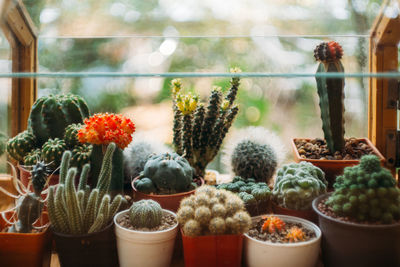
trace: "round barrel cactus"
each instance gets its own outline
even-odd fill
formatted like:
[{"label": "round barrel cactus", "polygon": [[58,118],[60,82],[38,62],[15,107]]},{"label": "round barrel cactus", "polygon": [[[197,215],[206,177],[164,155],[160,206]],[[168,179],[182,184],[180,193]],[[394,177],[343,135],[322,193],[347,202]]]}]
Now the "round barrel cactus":
[{"label": "round barrel cactus", "polygon": [[34,149],[25,156],[23,161],[24,165],[28,166],[32,166],[36,164],[41,158],[41,150],[39,149]]},{"label": "round barrel cactus", "polygon": [[42,147],[41,152],[41,156],[45,163],[51,163],[50,165],[52,169],[55,169],[60,165],[63,153],[67,148],[65,143],[64,140],[57,138],[53,138],[55,139],[49,139]]},{"label": "round barrel cactus", "polygon": [[71,148],[81,144],[78,139],[78,130],[84,125],[82,124],[78,124],[75,123],[68,125],[65,129],[64,139],[67,146]]},{"label": "round barrel cactus", "polygon": [[89,111],[86,102],[80,96],[69,94],[64,95],[51,95],[42,97],[37,100],[32,107],[28,122],[29,127],[32,129],[33,134],[37,139],[38,145],[41,146],[50,138],[58,138],[62,139],[64,136],[65,130],[68,125],[75,123],[82,123],[85,118],[89,116]]},{"label": "round barrel cactus", "polygon": [[92,153],[93,146],[89,144],[80,144],[82,145],[75,146],[72,151],[72,155],[70,164],[72,165],[70,166],[77,167],[78,169],[82,169],[82,168],[85,164],[90,162],[91,153]]},{"label": "round barrel cactus", "polygon": [[25,156],[36,147],[36,139],[32,132],[25,130],[14,137],[8,140],[7,145],[7,151],[10,156],[19,162],[23,162]]},{"label": "round barrel cactus", "polygon": [[159,226],[161,222],[163,212],[161,206],[156,202],[152,200],[140,200],[140,201],[133,203],[129,211],[130,222],[133,227],[140,228],[153,228]]}]

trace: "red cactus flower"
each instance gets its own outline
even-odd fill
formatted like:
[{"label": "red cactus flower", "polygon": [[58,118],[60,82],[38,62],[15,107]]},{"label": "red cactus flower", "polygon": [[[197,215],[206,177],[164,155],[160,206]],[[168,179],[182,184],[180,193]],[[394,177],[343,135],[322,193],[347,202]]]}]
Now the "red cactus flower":
[{"label": "red cactus flower", "polygon": [[336,61],[341,59],[343,55],[343,50],[339,43],[338,43],[334,41],[329,41],[331,42],[324,42],[318,45],[317,46],[314,51],[314,56],[317,61],[325,62],[329,62]]},{"label": "red cactus flower", "polygon": [[262,231],[266,231],[269,233],[273,233],[277,231],[275,230],[281,231],[285,226],[285,222],[278,217],[276,216],[264,216],[263,219],[266,219],[263,225],[262,226]]}]

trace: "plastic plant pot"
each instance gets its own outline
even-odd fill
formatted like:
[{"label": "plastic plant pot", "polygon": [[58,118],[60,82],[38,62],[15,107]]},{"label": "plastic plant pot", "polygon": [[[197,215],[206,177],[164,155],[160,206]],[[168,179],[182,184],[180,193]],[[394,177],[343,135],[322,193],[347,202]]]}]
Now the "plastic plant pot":
[{"label": "plastic plant pot", "polygon": [[400,266],[400,223],[381,225],[362,224],[358,223],[346,222],[340,220],[326,215],[318,209],[318,205],[322,200],[327,198],[330,194],[327,194],[317,197],[313,202],[313,208],[319,217],[319,225],[323,234],[322,241],[322,254],[324,266],[329,267],[347,267],[354,266],[373,267],[380,266],[391,267]]},{"label": "plastic plant pot", "polygon": [[240,267],[242,258],[243,235],[215,235],[192,237],[185,236],[181,229],[183,244],[185,267],[202,267],[206,266],[210,267],[212,266],[225,267]]},{"label": "plastic plant pot", "polygon": [[[317,225],[307,220],[296,217],[284,215],[279,215],[279,218],[286,222],[301,223],[305,227],[312,230],[316,233],[316,237],[305,242],[289,243],[274,243],[267,241],[261,241],[253,238],[246,234],[245,233],[244,248],[244,254],[246,266],[251,267],[286,267],[290,266],[303,267],[311,267],[316,265],[320,249],[321,236],[321,232]],[[256,222],[261,219],[262,215],[256,217],[252,217],[252,221]]]},{"label": "plastic plant pot", "polygon": [[285,208],[280,206],[275,203],[273,203],[272,206],[273,212],[276,214],[280,214],[285,215],[302,218],[310,221],[316,224],[318,224],[318,217],[314,210],[313,209],[307,210],[296,210]]},{"label": "plastic plant pot", "polygon": [[[133,189],[134,195],[134,200],[137,201],[144,199],[151,199],[159,203],[163,209],[166,209],[175,212],[179,209],[179,206],[182,199],[191,195],[194,194],[195,190],[191,190],[191,191],[174,194],[166,195],[146,194],[139,191],[135,188],[134,183],[140,177],[136,177],[132,182],[131,184]],[[202,178],[201,180],[201,184],[200,186],[204,184],[204,180]]]},{"label": "plastic plant pot", "polygon": [[[178,223],[177,223],[171,228],[161,231],[148,232],[132,230],[123,227],[117,223],[118,218],[126,214],[128,210],[117,213],[114,217],[115,231],[116,235],[119,261],[121,267],[166,267],[170,266],[173,252],[176,235],[177,235]],[[171,214],[176,218],[176,214],[168,210],[163,209],[163,212]]]},{"label": "plastic plant pot", "polygon": [[[38,267],[43,267],[50,266],[51,256],[51,233],[47,227],[45,230],[39,233],[8,233],[0,232],[0,266],[15,267],[27,266]],[[46,212],[42,212],[42,217],[34,224],[38,227],[46,225],[48,222],[48,216]],[[4,229],[4,227],[9,226],[1,215],[0,217],[0,231]],[[11,211],[4,214],[4,215],[8,220],[14,216],[15,211]]]},{"label": "plastic plant pot", "polygon": [[61,266],[78,266],[82,267],[103,266],[118,266],[118,260],[115,236],[114,231],[113,222],[101,231],[95,233],[80,235],[70,235],[53,232],[56,248]]}]

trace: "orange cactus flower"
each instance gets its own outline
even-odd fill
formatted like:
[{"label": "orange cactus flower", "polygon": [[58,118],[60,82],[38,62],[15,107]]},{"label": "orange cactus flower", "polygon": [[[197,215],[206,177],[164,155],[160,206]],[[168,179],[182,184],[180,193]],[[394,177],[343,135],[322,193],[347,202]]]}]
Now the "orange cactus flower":
[{"label": "orange cactus flower", "polygon": [[303,241],[305,239],[305,235],[303,231],[298,227],[294,226],[295,227],[290,228],[286,236],[286,237],[289,241],[290,242],[296,242]]},{"label": "orange cactus flower", "polygon": [[262,231],[266,231],[269,233],[273,233],[277,231],[275,230],[281,231],[285,226],[285,222],[278,217],[276,216],[264,216],[263,219],[266,219],[262,227]]},{"label": "orange cactus flower", "polygon": [[78,132],[78,139],[81,143],[102,144],[108,144],[112,142],[116,143],[119,148],[124,149],[132,140],[132,135],[135,131],[135,126],[133,122],[128,118],[120,114],[98,113],[84,120],[85,125]]}]

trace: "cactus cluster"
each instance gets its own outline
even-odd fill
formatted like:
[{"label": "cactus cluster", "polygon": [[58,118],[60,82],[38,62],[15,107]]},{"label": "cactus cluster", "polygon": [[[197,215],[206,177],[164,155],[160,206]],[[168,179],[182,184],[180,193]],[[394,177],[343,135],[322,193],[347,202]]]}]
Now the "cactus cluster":
[{"label": "cactus cluster", "polygon": [[[186,95],[182,94],[182,84],[178,79],[171,81],[172,87],[174,119],[173,130],[174,134],[173,139],[173,144],[177,153],[185,157],[190,164],[196,171],[196,175],[204,177],[206,165],[212,161],[217,154],[225,137],[235,118],[238,112],[238,107],[234,103],[237,93],[240,79],[237,77],[233,77],[230,82],[232,86],[224,98],[220,87],[214,87],[209,98],[208,106],[206,108],[203,104],[199,103],[198,96],[194,96],[190,94]],[[241,72],[236,67],[232,72]]]},{"label": "cactus cluster", "polygon": [[287,224],[281,219],[276,216],[271,215],[267,216],[263,216],[262,218],[264,221],[261,227],[261,231],[270,235],[274,235],[276,233],[281,234],[286,232],[286,234],[284,238],[285,242],[291,243],[304,241],[306,239],[306,235],[302,229],[295,225],[289,228]]},{"label": "cactus cluster", "polygon": [[152,228],[156,227],[160,225],[162,220],[163,211],[159,203],[158,203],[153,200],[149,200],[145,199],[137,202],[134,202],[129,210],[129,214],[130,222],[133,227],[140,228]]},{"label": "cactus cluster", "polygon": [[328,183],[322,170],[308,162],[286,164],[278,170],[272,193],[275,201],[279,206],[290,209],[299,210],[310,210],[313,199],[322,194],[326,193]]},{"label": "cactus cluster", "polygon": [[150,156],[145,165],[139,179],[135,181],[134,185],[137,190],[144,193],[171,194],[193,190],[195,186],[193,182],[193,170],[185,158],[175,153],[162,153],[162,154]]},{"label": "cactus cluster", "polygon": [[265,182],[256,182],[256,180],[252,178],[245,179],[239,176],[233,178],[232,183],[226,183],[217,185],[217,189],[222,189],[230,191],[234,193],[238,193],[238,196],[243,200],[246,205],[256,204],[269,201],[271,196],[271,192],[268,186]]},{"label": "cactus cluster", "polygon": [[177,215],[177,219],[181,226],[185,235],[193,237],[204,235],[242,234],[250,228],[251,223],[251,219],[249,215],[244,209],[244,203],[238,196],[231,192],[224,190],[219,190],[214,187],[205,185],[197,189],[195,194],[182,200]]},{"label": "cactus cluster", "polygon": [[[317,75],[316,79],[319,98],[319,104],[321,112],[322,126],[326,142],[328,147],[331,152],[340,151],[344,148],[345,143],[344,136],[345,131],[344,126],[344,77],[336,78],[318,77]],[[342,73],[344,72],[344,68],[340,60],[342,58],[343,52],[341,46],[336,42],[332,41],[327,43],[323,42],[316,47],[314,51],[314,56],[316,60],[320,62],[316,73],[322,73],[335,72]]]},{"label": "cactus cluster", "polygon": [[49,218],[53,228],[57,232],[66,234],[77,235],[98,232],[111,223],[113,217],[119,209],[124,200],[121,195],[117,195],[112,199],[109,193],[112,169],[112,157],[116,147],[115,143],[110,143],[107,148],[102,165],[102,169],[98,178],[96,188],[92,189],[87,184],[88,175],[90,168],[90,164],[85,164],[80,175],[78,189],[75,188],[75,178],[78,170],[74,167],[69,167],[70,160],[72,155],[71,151],[65,151],[62,158],[60,174],[60,181],[56,188],[54,185],[49,188],[48,205]]},{"label": "cactus cluster", "polygon": [[346,216],[354,220],[362,222],[368,221],[371,222],[391,223],[395,220],[400,220],[400,189],[396,187],[396,182],[389,170],[381,167],[379,158],[373,155],[366,155],[361,158],[359,165],[345,168],[343,175],[337,177],[334,186],[334,192],[325,203],[332,208],[333,212],[339,216]]}]

